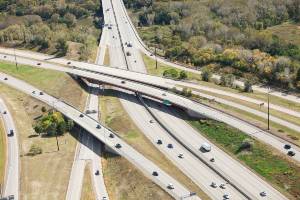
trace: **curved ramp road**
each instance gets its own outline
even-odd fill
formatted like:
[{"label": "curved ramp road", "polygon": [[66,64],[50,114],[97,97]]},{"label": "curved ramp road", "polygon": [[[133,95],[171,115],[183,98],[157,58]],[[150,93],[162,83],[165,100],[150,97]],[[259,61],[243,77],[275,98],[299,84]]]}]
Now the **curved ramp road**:
[{"label": "curved ramp road", "polygon": [[[41,96],[40,90],[38,90],[32,86],[24,82],[0,72],[0,82],[6,84],[31,96],[47,104],[52,106],[67,117],[71,119],[76,123],[107,145],[116,152],[120,155],[124,157],[138,168],[149,178],[157,184],[163,189],[176,199],[179,199],[191,193],[187,189],[145,157],[136,151],[126,143],[113,132],[109,129],[101,125],[99,130],[96,126],[100,124],[92,118],[79,111],[70,105],[44,93]],[[190,197],[184,199],[191,199],[196,200],[200,198],[196,196]],[[169,189],[168,186],[171,182],[175,189]],[[153,171],[158,172],[158,176],[152,176]],[[116,147],[117,143],[121,145],[121,149]],[[111,138],[109,134],[113,134],[115,137]]]},{"label": "curved ramp road", "polygon": [[[139,46],[141,51],[148,56],[151,57],[155,58],[152,53],[139,36],[130,18],[127,13],[125,6],[122,0],[118,0],[114,1],[114,7],[115,11],[117,14],[125,20],[118,21],[119,25],[122,24],[123,27],[127,29],[127,33],[133,36],[134,41],[135,45]],[[157,56],[156,59],[160,62],[167,65],[183,70],[198,74],[201,74],[202,72],[197,70],[186,67],[180,64],[177,64],[167,60],[164,58]],[[275,91],[270,94],[290,101],[292,101],[298,103],[300,103],[300,97],[298,96],[290,95],[279,91]],[[258,92],[267,93],[269,89],[261,86],[253,86],[253,90]],[[240,86],[244,86],[244,82],[236,80],[235,84]],[[220,75],[213,75],[213,78],[218,79],[220,79]]]},{"label": "curved ramp road", "polygon": [[[7,138],[8,156],[8,160],[6,170],[5,182],[4,187],[4,196],[6,196],[13,195],[15,200],[19,199],[19,174],[19,154],[18,137],[16,128],[11,115],[7,107],[2,99],[0,99],[0,108],[1,116],[3,120],[5,126],[5,130],[8,137]],[[12,130],[13,131],[13,135],[8,136]],[[6,114],[3,114],[5,110]]]},{"label": "curved ramp road", "polygon": [[[37,65],[37,62],[23,57],[18,57],[18,62],[21,63],[36,66],[42,68],[55,70],[72,74],[90,79],[96,80],[115,86],[137,92],[141,93],[141,94],[161,100],[167,99],[169,101],[173,104],[178,106],[195,112],[199,114],[215,120],[223,122],[232,126],[242,131],[247,134],[252,136],[272,146],[277,149],[282,153],[287,154],[287,151],[283,147],[287,142],[284,140],[271,134],[270,133],[258,128],[255,126],[244,121],[234,117],[230,115],[207,106],[193,101],[181,96],[169,92],[158,88],[149,86],[142,83],[130,81],[115,77],[93,72],[81,70],[75,68],[71,68],[61,67],[51,63],[44,62],[40,62],[40,65]],[[291,158],[299,162],[300,162],[300,148],[291,144],[293,151],[297,154]],[[14,62],[14,57],[8,56],[4,59]],[[122,75],[127,71],[122,70]],[[109,69],[113,71],[113,68]],[[102,67],[97,67],[100,69]]]},{"label": "curved ramp road", "polygon": [[[119,64],[125,62],[123,57],[121,58],[115,59],[115,62],[119,62],[117,68],[114,63],[115,68],[99,65],[88,63],[67,60],[63,58],[55,58],[51,56],[39,53],[31,52],[20,50],[16,50],[16,56],[19,63],[19,57],[30,58],[34,61],[35,60],[43,62],[47,61],[47,62],[64,66],[67,66],[67,62],[71,62],[71,66],[77,67],[78,69],[82,69],[96,72],[118,77],[151,85],[170,89],[174,87],[182,86],[216,93],[221,95],[230,96],[241,100],[250,102],[258,105],[263,104],[264,107],[267,107],[267,102],[266,102],[241,95],[217,89],[204,86],[198,84],[172,80],[160,77],[149,75],[135,71],[128,71],[124,65]],[[300,117],[300,112],[295,111],[281,106],[275,105],[271,103],[270,108],[290,115],[296,117]],[[4,60],[8,60],[14,62],[14,52],[12,49],[0,48],[0,59]],[[118,55],[124,54],[120,50],[120,44],[117,44],[117,40],[116,37],[113,41],[114,43],[113,47],[110,47],[110,54],[115,55],[113,50],[118,50]],[[107,29],[105,27],[104,31],[105,33]],[[103,53],[100,57],[104,57]],[[32,62],[33,65],[37,63]],[[110,31],[114,29],[108,30]]]}]

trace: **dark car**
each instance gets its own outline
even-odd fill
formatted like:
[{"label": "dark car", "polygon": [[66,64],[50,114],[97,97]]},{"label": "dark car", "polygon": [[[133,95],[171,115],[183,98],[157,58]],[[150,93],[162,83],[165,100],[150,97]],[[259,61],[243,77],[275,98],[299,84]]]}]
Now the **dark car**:
[{"label": "dark car", "polygon": [[127,56],[131,56],[131,53],[127,51],[126,54]]},{"label": "dark car", "polygon": [[291,147],[291,145],[289,144],[285,144],[284,147],[284,149],[290,149]]},{"label": "dark car", "polygon": [[45,93],[41,92],[38,94],[42,95]]},{"label": "dark car", "polygon": [[41,65],[41,63],[37,63],[37,65]]},{"label": "dark car", "polygon": [[72,63],[70,61],[66,63],[68,64],[68,65]]},{"label": "dark car", "polygon": [[14,131],[12,130],[10,130],[8,134],[9,137],[14,136]]},{"label": "dark car", "polygon": [[8,200],[14,200],[14,198],[15,200],[14,195],[9,195],[8,198]]},{"label": "dark car", "polygon": [[80,114],[79,117],[83,118],[85,116],[82,114]]},{"label": "dark car", "polygon": [[4,55],[4,59],[5,58],[8,56]]},{"label": "dark car", "polygon": [[120,82],[123,84],[125,84],[125,81],[123,80]]},{"label": "dark car", "polygon": [[3,114],[7,114],[7,112],[5,111],[3,111]]},{"label": "dark car", "polygon": [[114,136],[111,132],[109,135],[110,138],[114,138]]},{"label": "dark car", "polygon": [[97,129],[101,129],[101,125],[100,127],[99,123],[96,127]]},{"label": "dark car", "polygon": [[173,148],[173,145],[172,144],[168,144],[167,147],[169,148]]},{"label": "dark car", "polygon": [[8,80],[7,76],[6,78],[5,76],[4,80]]},{"label": "dark car", "polygon": [[97,175],[99,175],[99,170],[96,170],[95,175],[99,176]]},{"label": "dark car", "polygon": [[294,156],[295,154],[296,153],[292,151],[288,151],[288,155],[290,156]]},{"label": "dark car", "polygon": [[161,145],[162,144],[162,140],[158,139],[157,142],[157,144]]},{"label": "dark car", "polygon": [[152,175],[154,176],[158,176],[158,172],[154,171],[153,171]]},{"label": "dark car", "polygon": [[35,91],[32,91],[32,94],[35,94]]},{"label": "dark car", "polygon": [[114,146],[119,149],[120,148],[122,147],[121,144],[120,145],[119,143]]}]

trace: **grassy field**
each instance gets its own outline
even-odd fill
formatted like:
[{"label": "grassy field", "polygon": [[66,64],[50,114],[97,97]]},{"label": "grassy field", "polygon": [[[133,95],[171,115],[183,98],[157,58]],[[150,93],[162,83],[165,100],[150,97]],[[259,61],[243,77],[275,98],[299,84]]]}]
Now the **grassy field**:
[{"label": "grassy field", "polygon": [[3,185],[4,181],[5,170],[6,160],[6,139],[4,127],[2,120],[0,118],[0,185]]},{"label": "grassy field", "polygon": [[[145,64],[148,74],[157,76],[161,76],[162,77],[165,70],[171,69],[174,67],[171,67],[167,65],[163,64],[159,62],[158,61],[157,70],[156,68],[156,64],[155,60],[146,55],[142,53],[143,60]],[[188,78],[186,79],[190,80],[194,80],[199,81],[201,80],[201,76],[200,75],[189,72],[187,72]],[[181,70],[174,68],[178,72],[178,74]]]},{"label": "grassy field", "polygon": [[[252,123],[264,130],[268,129],[267,128],[267,119],[258,116],[248,112],[223,104],[218,103],[216,102],[212,102],[204,98],[194,97],[192,97],[200,101],[203,103],[212,107],[223,111],[237,117]],[[288,140],[300,145],[299,134],[299,132],[293,130],[286,127],[270,121],[270,128],[271,132]]]},{"label": "grassy field", "polygon": [[270,27],[265,30],[265,31],[270,32],[276,35],[281,39],[285,40],[287,42],[300,46],[300,36],[299,38],[300,32],[300,24],[290,23],[292,22],[288,22],[275,26]]},{"label": "grassy field", "polygon": [[89,165],[88,164],[85,168],[83,183],[82,188],[81,196],[81,200],[94,200],[95,198],[95,196],[93,186],[92,179],[89,167]]},{"label": "grassy field", "polygon": [[[35,118],[42,114],[41,109],[44,105],[48,110],[48,106],[20,92],[5,85],[1,84],[0,89],[1,97],[6,100],[15,120],[19,135],[21,162],[21,199],[41,199],[49,200],[56,199],[64,199],[65,197],[76,145],[76,132],[70,134],[66,133],[58,138],[60,147],[60,151],[57,150],[55,137],[40,137],[36,135],[32,127]],[[83,109],[85,102],[86,94],[72,78],[63,73],[34,68],[26,66],[21,66],[17,71],[14,65],[7,63],[0,63],[0,71],[7,73],[24,80],[41,89],[70,103],[79,109]],[[41,148],[43,153],[39,155],[31,157],[26,155],[33,143]]]},{"label": "grassy field", "polygon": [[[192,81],[196,81],[199,85],[210,87],[224,91],[230,92],[236,94],[242,95],[259,100],[267,101],[267,95],[263,93],[258,92],[248,93],[242,92],[236,89],[235,89],[214,84],[213,82],[209,82],[201,81],[201,76],[197,74],[191,73],[188,72],[188,80]],[[150,75],[161,76],[165,70],[173,68],[169,66],[158,62],[158,69],[155,68],[155,60],[143,54],[143,59],[145,64],[147,68],[147,71]],[[274,104],[285,107],[289,108],[293,108],[295,110],[300,112],[300,104],[283,99],[275,96],[271,96],[271,103]],[[180,70],[174,68],[175,69],[179,72]]]},{"label": "grassy field", "polygon": [[[103,122],[118,133],[126,142],[146,157],[151,160],[173,177],[186,186],[191,191],[195,191],[203,199],[208,199],[208,197],[187,177],[176,167],[157,149],[153,145],[136,126],[122,107],[121,103],[115,95],[115,92],[108,90],[100,99],[100,105],[102,117],[101,116]],[[114,156],[110,154],[106,154],[104,164],[104,176],[109,194],[111,199],[171,199],[167,194],[147,178],[129,162],[122,158]]]},{"label": "grassy field", "polygon": [[109,48],[107,46],[106,48],[104,60],[104,63],[103,64],[107,66],[109,66],[110,62]]},{"label": "grassy field", "polygon": [[[188,122],[200,132],[208,137],[211,141],[219,146],[230,154],[238,159],[243,163],[252,169],[257,173],[266,179],[283,192],[288,195],[289,199],[300,199],[300,167],[294,163],[284,157],[280,154],[275,153],[272,149],[264,144],[257,141],[244,134],[240,131],[236,129],[230,127],[222,123],[211,120],[196,120],[190,119]],[[241,150],[241,145],[245,140],[249,140],[252,145],[250,150]]]},{"label": "grassy field", "polygon": [[58,97],[62,100],[66,101],[71,104],[77,107],[78,109],[83,110],[87,93],[82,90],[78,84],[68,75],[64,73],[51,70],[47,70],[28,66],[24,65],[18,65],[18,70],[13,63],[0,62],[0,71],[8,74],[25,81],[30,84],[31,84],[39,89],[43,90],[49,94]]}]

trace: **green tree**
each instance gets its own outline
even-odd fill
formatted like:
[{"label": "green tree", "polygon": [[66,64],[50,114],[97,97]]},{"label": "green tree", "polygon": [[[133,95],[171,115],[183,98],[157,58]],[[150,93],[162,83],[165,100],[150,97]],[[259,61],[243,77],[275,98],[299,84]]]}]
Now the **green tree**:
[{"label": "green tree", "polygon": [[71,27],[75,26],[77,21],[75,15],[74,15],[70,13],[66,13],[64,16],[64,20],[65,24],[69,27]]},{"label": "green tree", "polygon": [[57,42],[56,46],[55,46],[58,52],[58,55],[63,56],[65,56],[68,50],[68,46],[66,40],[62,38],[59,38],[57,41]]},{"label": "green tree", "polygon": [[182,79],[186,79],[188,77],[186,71],[182,70],[181,70],[179,74],[179,77],[177,78]]},{"label": "green tree", "polygon": [[206,70],[202,72],[201,76],[203,81],[209,82],[212,75],[212,73],[207,70]]},{"label": "green tree", "polygon": [[165,77],[172,78],[177,78],[178,76],[178,71],[176,69],[170,68],[172,69],[168,69],[163,72],[163,76]]}]

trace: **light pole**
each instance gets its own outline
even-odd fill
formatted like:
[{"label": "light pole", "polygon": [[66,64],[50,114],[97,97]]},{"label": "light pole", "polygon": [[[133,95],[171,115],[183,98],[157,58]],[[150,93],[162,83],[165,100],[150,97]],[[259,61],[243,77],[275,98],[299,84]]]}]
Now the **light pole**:
[{"label": "light pole", "polygon": [[268,111],[268,118],[267,116],[268,123],[267,121],[268,126],[267,130],[270,130],[270,119],[269,121],[270,115],[270,113],[269,110],[270,112],[269,108],[270,96],[269,98],[270,94],[270,86],[268,89],[267,100],[268,106],[267,111],[268,109],[267,113]]},{"label": "light pole", "polygon": [[155,45],[155,56],[156,66],[156,70],[158,68],[157,57],[157,50],[156,52],[157,49]]},{"label": "light pole", "polygon": [[[56,140],[57,150],[58,152],[60,150],[59,145],[58,138],[57,131],[55,131],[55,136]],[[53,101],[52,107],[52,111],[54,114],[54,107],[55,101]],[[59,99],[58,100],[59,102]]]},{"label": "light pole", "polygon": [[17,60],[15,51],[15,47],[14,49],[14,55],[15,59],[16,69],[18,70]]}]

